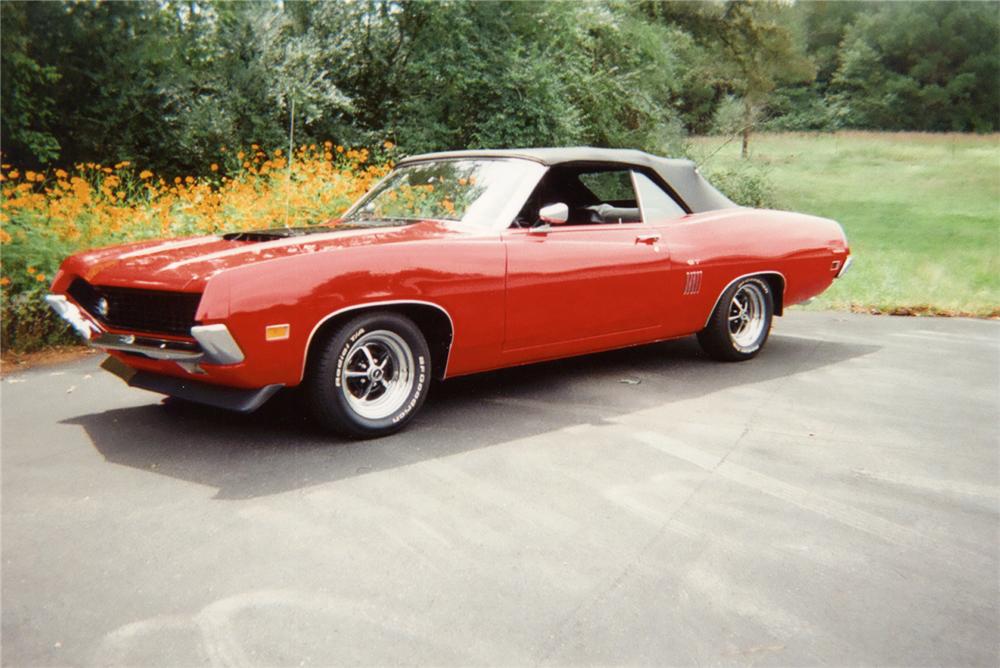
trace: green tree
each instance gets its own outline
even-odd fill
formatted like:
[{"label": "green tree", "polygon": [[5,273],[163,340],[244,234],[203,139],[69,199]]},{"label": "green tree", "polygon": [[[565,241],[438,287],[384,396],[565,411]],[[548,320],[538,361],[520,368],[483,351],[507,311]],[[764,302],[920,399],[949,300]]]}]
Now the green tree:
[{"label": "green tree", "polygon": [[737,96],[742,109],[739,131],[742,137],[742,156],[748,157],[750,135],[776,87],[783,83],[811,81],[815,75],[815,67],[804,51],[804,46],[785,18],[789,6],[773,1],[728,0],[724,2],[674,2],[649,0],[641,5],[647,14],[657,20],[678,26],[690,33],[706,51],[708,57],[700,59],[700,76],[710,81],[717,91],[716,103],[720,103],[726,94]]},{"label": "green tree", "polygon": [[928,2],[924,3],[889,3],[879,6],[877,11],[860,15],[846,31],[837,68],[830,85],[831,98],[849,109],[848,122],[855,127],[944,131],[992,131],[998,127],[1000,108],[1000,7],[994,3],[960,2]]},{"label": "green tree", "polygon": [[218,160],[219,145],[285,146],[293,104],[296,134],[301,140],[334,139],[341,143],[373,145],[391,137],[406,152],[464,147],[586,143],[675,152],[685,131],[706,132],[730,117],[747,153],[751,130],[766,116],[769,128],[830,129],[844,125],[885,129],[990,131],[1000,126],[1000,6],[992,2],[838,2],[602,0],[584,3],[488,1],[356,0],[351,2],[174,0],[28,2],[9,0],[0,4],[0,113],[0,139],[5,155],[16,164],[134,161],[169,174],[198,169]]},{"label": "green tree", "polygon": [[48,14],[53,7],[30,7],[22,3],[9,2],[0,4],[0,32],[3,36],[3,47],[0,51],[0,96],[3,100],[0,115],[0,142],[7,158],[19,164],[33,165],[47,163],[59,157],[60,143],[50,127],[57,111],[55,101],[51,93],[52,87],[60,78],[55,66],[39,63],[33,52],[29,23],[37,9]]},{"label": "green tree", "polygon": [[749,137],[760,113],[778,84],[785,82],[809,81],[816,75],[814,66],[794,40],[791,31],[776,19],[783,8],[773,3],[733,0],[724,5],[720,19],[715,23],[717,37],[726,57],[722,60],[723,76],[729,83],[732,91],[741,98],[743,109],[741,155],[748,158]]},{"label": "green tree", "polygon": [[579,136],[577,115],[564,84],[547,51],[536,36],[536,24],[546,7],[537,3],[477,2],[407,3],[413,35],[408,41],[409,49],[398,76],[397,95],[386,120],[392,134],[397,134],[404,149],[421,151],[442,148],[531,145],[569,142]]},{"label": "green tree", "polygon": [[176,66],[166,45],[166,38],[176,30],[176,21],[155,2],[133,2],[129,3],[86,3],[55,5],[33,28],[32,42],[39,45],[45,62],[59,71],[59,85],[49,88],[60,112],[53,120],[52,128],[63,147],[63,160],[69,162],[91,160],[108,161],[131,160],[156,163],[163,149],[170,150],[171,134],[162,122],[165,100],[160,87],[166,73]]},{"label": "green tree", "polygon": [[561,20],[550,18],[543,23],[556,28],[551,35],[540,35],[541,40],[555,42],[556,66],[569,90],[572,101],[579,114],[584,141],[598,146],[642,148],[660,152],[677,152],[683,130],[677,108],[683,97],[684,65],[672,45],[683,36],[674,28],[651,22],[629,4],[611,3],[607,5],[555,6],[556,10],[563,9]]}]

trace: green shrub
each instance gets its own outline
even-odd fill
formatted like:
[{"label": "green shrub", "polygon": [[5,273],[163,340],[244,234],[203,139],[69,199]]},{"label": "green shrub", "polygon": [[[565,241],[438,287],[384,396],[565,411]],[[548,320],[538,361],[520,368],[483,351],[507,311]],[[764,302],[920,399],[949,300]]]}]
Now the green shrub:
[{"label": "green shrub", "polygon": [[5,351],[16,349],[21,352],[31,352],[55,345],[73,344],[79,341],[69,326],[60,318],[55,315],[44,300],[47,285],[19,292],[12,292],[5,290],[0,296],[0,348]]},{"label": "green shrub", "polygon": [[705,177],[717,188],[734,202],[743,206],[758,208],[778,208],[773,186],[768,172],[761,166],[747,162],[733,167],[705,168],[701,170]]}]

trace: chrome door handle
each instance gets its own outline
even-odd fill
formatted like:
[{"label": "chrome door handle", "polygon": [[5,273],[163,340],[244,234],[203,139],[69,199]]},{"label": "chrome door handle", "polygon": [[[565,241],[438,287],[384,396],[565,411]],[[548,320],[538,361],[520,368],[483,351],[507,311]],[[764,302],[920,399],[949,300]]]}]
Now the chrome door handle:
[{"label": "chrome door handle", "polygon": [[646,235],[640,235],[636,237],[636,244],[642,243],[649,245],[653,244],[659,241],[662,235],[659,234],[650,234]]}]

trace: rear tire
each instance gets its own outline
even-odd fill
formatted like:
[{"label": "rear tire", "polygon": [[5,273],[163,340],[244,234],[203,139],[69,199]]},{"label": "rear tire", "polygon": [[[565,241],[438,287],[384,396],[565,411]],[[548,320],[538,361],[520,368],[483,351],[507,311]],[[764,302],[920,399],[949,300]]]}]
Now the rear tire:
[{"label": "rear tire", "polygon": [[768,282],[758,277],[749,277],[736,282],[723,293],[705,328],[697,336],[700,345],[709,356],[722,361],[743,361],[755,357],[766,343],[772,323],[774,307],[773,296]]},{"label": "rear tire", "polygon": [[325,428],[351,438],[376,438],[397,432],[408,423],[422,406],[429,388],[431,360],[427,344],[421,331],[408,317],[388,312],[372,312],[350,320],[319,343],[307,372],[306,391],[312,413]]}]

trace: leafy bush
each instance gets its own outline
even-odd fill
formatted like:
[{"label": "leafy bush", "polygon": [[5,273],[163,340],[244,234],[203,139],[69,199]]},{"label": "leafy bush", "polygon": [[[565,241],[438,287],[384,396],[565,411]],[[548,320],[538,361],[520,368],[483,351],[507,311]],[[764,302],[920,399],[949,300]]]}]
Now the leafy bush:
[{"label": "leafy bush", "polygon": [[767,118],[759,125],[763,131],[817,131],[832,132],[842,127],[849,110],[844,104],[823,98],[815,85],[790,87],[776,91],[768,103]]},{"label": "leafy bush", "polygon": [[749,163],[730,167],[712,168],[705,168],[701,170],[705,177],[717,188],[733,201],[743,206],[758,208],[778,208],[772,184],[768,172],[761,166]]},{"label": "leafy bush", "polygon": [[743,104],[736,96],[726,95],[719,103],[712,118],[710,134],[715,135],[736,135],[740,133],[745,122]]},{"label": "leafy bush", "polygon": [[25,291],[13,293],[5,289],[0,295],[0,321],[3,325],[0,329],[0,346],[3,350],[32,351],[49,346],[75,343],[77,340],[71,329],[60,319],[53,314],[44,300],[47,290],[43,287],[33,287]]},{"label": "leafy bush", "polygon": [[3,254],[0,269],[0,307],[3,316],[1,345],[6,349],[28,351],[67,341],[64,326],[49,312],[42,297],[64,257],[79,250],[150,238],[187,236],[245,229],[316,224],[337,216],[390,169],[394,146],[388,141],[376,151],[347,149],[329,143],[299,147],[290,171],[282,149],[268,155],[255,144],[248,150],[222,151],[217,163],[211,163],[207,177],[176,177],[169,182],[147,170],[137,171],[126,161],[110,167],[92,163],[78,164],[71,173],[58,168],[50,173],[17,170],[3,164],[0,174],[0,244]]}]

